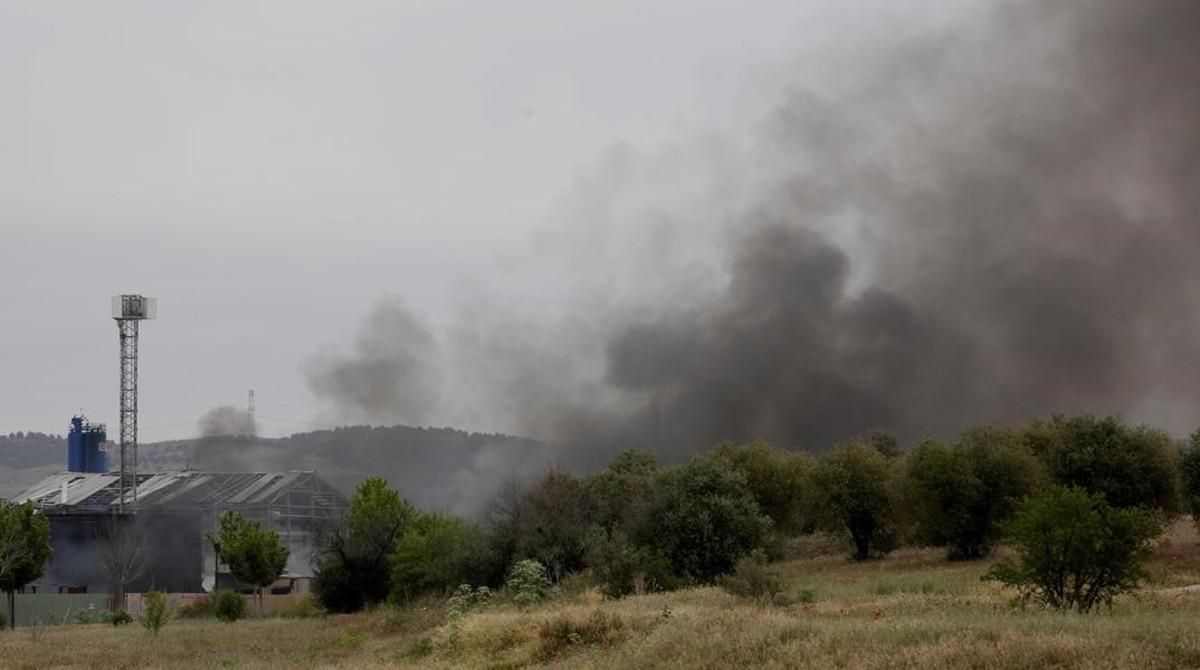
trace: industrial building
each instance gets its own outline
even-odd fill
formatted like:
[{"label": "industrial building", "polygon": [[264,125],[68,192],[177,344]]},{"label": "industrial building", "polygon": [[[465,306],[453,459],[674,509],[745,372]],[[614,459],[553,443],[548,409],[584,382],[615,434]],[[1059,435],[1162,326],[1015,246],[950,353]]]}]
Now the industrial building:
[{"label": "industrial building", "polygon": [[[34,584],[41,591],[108,592],[111,586],[101,555],[104,529],[113,520],[144,536],[145,567],[125,588],[130,592],[158,589],[174,592],[194,593],[211,590],[217,578],[221,587],[231,585],[228,575],[215,576],[214,552],[205,536],[216,529],[216,515],[233,509],[276,530],[291,554],[284,574],[293,577],[311,576],[311,558],[316,535],[322,524],[340,518],[347,508],[346,498],[310,471],[231,473],[179,471],[138,474],[136,489],[125,486],[123,502],[119,473],[69,472],[52,475],[12,499],[20,504],[29,501],[50,518],[53,553],[43,577]],[[130,505],[136,494],[136,510]]]},{"label": "industrial building", "polygon": [[[72,420],[66,446],[67,471],[50,476],[11,499],[17,503],[30,502],[49,519],[53,552],[42,577],[33,584],[33,590],[108,593],[114,588],[113,565],[137,553],[136,568],[122,570],[125,593],[155,589],[179,593],[197,593],[235,585],[231,576],[223,573],[207,536],[216,531],[218,514],[234,509],[278,532],[290,554],[284,575],[293,579],[312,575],[311,559],[320,528],[341,518],[349,505],[345,497],[311,471],[261,472],[205,472],[188,470],[148,473],[138,471],[138,353],[139,323],[157,318],[157,299],[126,293],[112,298],[112,317],[117,322],[120,348],[119,442],[111,449],[117,456],[114,473],[109,471],[109,445],[106,427],[76,415]],[[122,559],[113,558],[119,544]]]}]

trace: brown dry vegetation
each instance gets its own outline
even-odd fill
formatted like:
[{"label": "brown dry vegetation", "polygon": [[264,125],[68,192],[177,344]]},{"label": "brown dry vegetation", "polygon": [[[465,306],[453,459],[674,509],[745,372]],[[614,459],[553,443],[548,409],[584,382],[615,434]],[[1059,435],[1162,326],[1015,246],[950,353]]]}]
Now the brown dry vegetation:
[{"label": "brown dry vegetation", "polygon": [[503,603],[470,613],[455,626],[437,603],[403,610],[305,620],[259,619],[228,625],[212,621],[172,621],[156,639],[139,627],[68,626],[0,633],[0,666],[7,668],[297,668],[301,667],[552,668],[1043,668],[1187,668],[1200,666],[1200,592],[1179,588],[1200,583],[1200,543],[1191,522],[1179,522],[1161,543],[1151,569],[1154,580],[1141,594],[1120,598],[1111,611],[1086,616],[1012,607],[1010,594],[979,580],[989,562],[947,563],[935,550],[903,550],[882,561],[854,565],[839,555],[794,559],[782,565],[789,592],[797,599],[805,590],[814,602],[762,609],[711,587],[608,602],[590,590],[524,611]]}]

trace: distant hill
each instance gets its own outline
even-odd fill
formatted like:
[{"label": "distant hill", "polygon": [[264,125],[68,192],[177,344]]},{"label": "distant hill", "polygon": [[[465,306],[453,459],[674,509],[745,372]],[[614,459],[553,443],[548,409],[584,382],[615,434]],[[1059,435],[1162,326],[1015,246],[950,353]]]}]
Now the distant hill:
[{"label": "distant hill", "polygon": [[[355,426],[297,434],[280,439],[248,436],[223,436],[142,444],[139,451],[139,468],[143,471],[182,469],[233,471],[305,469],[318,471],[324,479],[347,493],[366,475],[382,475],[416,505],[470,514],[481,508],[503,481],[515,475],[533,475],[552,461],[552,449],[538,441],[499,434],[472,433],[450,428],[381,427]],[[57,435],[6,441],[0,437],[0,494],[12,495],[50,473],[63,469],[65,462],[65,439]]]},{"label": "distant hill", "polygon": [[50,474],[61,469],[65,465],[66,451],[66,441],[64,436],[47,434],[36,432],[18,432],[5,435],[0,434],[0,497],[7,497],[17,494],[25,487]]},{"label": "distant hill", "polygon": [[50,465],[63,462],[66,457],[66,441],[64,436],[33,432],[17,432],[5,435],[0,434],[0,466],[18,469]]}]

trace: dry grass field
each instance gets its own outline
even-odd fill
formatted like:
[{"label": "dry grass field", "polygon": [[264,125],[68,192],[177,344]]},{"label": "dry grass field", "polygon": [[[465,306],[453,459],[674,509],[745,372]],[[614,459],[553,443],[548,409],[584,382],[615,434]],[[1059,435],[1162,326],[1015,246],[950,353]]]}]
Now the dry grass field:
[{"label": "dry grass field", "polygon": [[1200,592],[1182,588],[1200,583],[1200,543],[1190,522],[1177,524],[1162,542],[1152,565],[1153,581],[1142,593],[1120,599],[1111,610],[1086,616],[1012,607],[1010,594],[979,580],[988,563],[948,563],[934,550],[903,550],[884,560],[856,565],[837,555],[792,560],[783,565],[792,598],[804,601],[785,607],[761,608],[711,587],[607,602],[587,589],[525,611],[500,602],[472,612],[454,624],[440,605],[313,619],[257,619],[228,625],[213,621],[172,620],[156,638],[138,626],[70,625],[0,633],[0,668],[525,668],[1030,668],[1200,668]]}]

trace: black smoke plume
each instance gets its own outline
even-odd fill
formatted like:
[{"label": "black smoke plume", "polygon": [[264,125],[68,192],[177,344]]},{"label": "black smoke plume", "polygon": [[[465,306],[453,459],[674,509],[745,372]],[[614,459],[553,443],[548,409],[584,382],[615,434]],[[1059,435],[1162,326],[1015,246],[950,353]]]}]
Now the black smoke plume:
[{"label": "black smoke plume", "polygon": [[561,311],[531,319],[480,309],[445,329],[443,342],[457,364],[433,371],[434,336],[418,320],[387,305],[369,319],[354,355],[321,361],[309,378],[314,392],[348,415],[375,421],[456,418],[430,389],[432,377],[450,377],[480,394],[476,412],[496,417],[497,428],[545,439],[557,446],[545,459],[580,468],[592,467],[622,448],[636,446],[678,457],[720,441],[765,438],[788,447],[820,449],[871,429],[891,430],[907,441],[925,434],[944,435],[976,422],[1013,422],[1057,412],[1115,413],[1182,433],[1199,423],[1197,374],[1200,362],[1200,4],[1192,0],[1086,1],[1069,3],[1012,2],[941,33],[884,49],[864,60],[829,65],[844,74],[836,85],[810,90],[796,84],[756,130],[751,147],[718,166],[698,166],[707,152],[667,153],[667,168],[639,174],[728,174],[686,205],[664,195],[661,206],[622,206],[620,187],[586,194],[576,221],[616,211],[627,234],[606,238],[594,228],[560,230],[573,271],[554,278],[578,287]]}]

